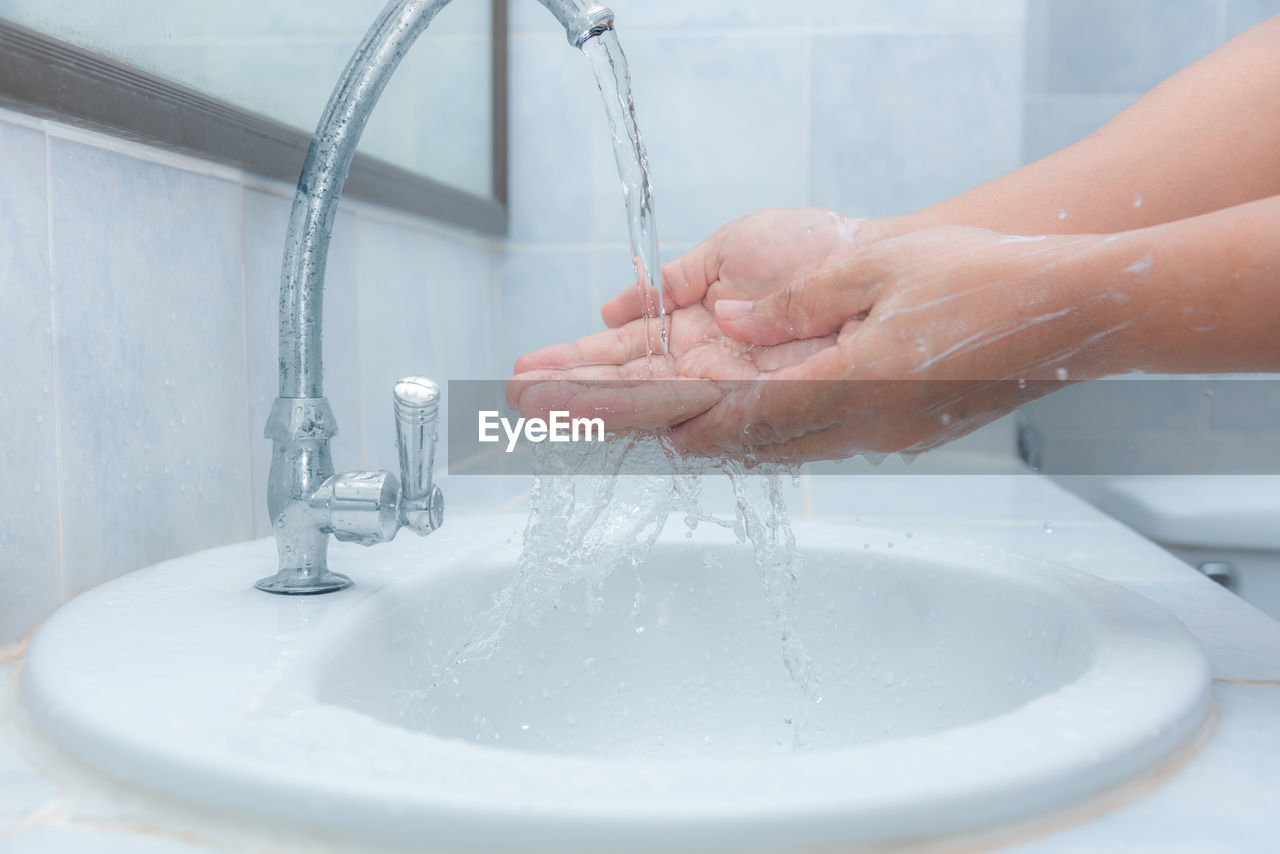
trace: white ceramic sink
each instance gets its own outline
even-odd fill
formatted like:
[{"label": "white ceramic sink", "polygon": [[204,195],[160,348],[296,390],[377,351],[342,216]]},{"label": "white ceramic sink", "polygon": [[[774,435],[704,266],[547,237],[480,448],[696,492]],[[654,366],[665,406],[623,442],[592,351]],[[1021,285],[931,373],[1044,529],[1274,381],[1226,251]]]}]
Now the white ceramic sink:
[{"label": "white ceramic sink", "polygon": [[[807,705],[783,665],[781,648],[748,549],[720,531],[666,535],[642,569],[644,604],[635,608],[636,574],[616,572],[605,586],[602,612],[589,614],[580,588],[534,626],[518,623],[491,658],[464,663],[437,688],[432,672],[513,571],[522,519],[463,516],[427,540],[405,538],[373,550],[335,545],[331,563],[357,579],[353,590],[321,597],[277,598],[252,590],[253,581],[273,571],[274,545],[266,540],[201,553],[134,573],[79,597],[46,622],[25,659],[24,694],[33,712],[55,741],[112,774],[186,801],[280,818],[368,839],[454,849],[627,850],[789,848],[904,839],[976,829],[1065,805],[1155,767],[1193,733],[1207,712],[1209,676],[1201,651],[1175,620],[1139,597],[1077,571],[975,544],[951,544],[848,527],[796,526],[806,565],[796,624],[821,682],[821,703]],[[807,707],[807,751],[792,750],[793,733]]]}]

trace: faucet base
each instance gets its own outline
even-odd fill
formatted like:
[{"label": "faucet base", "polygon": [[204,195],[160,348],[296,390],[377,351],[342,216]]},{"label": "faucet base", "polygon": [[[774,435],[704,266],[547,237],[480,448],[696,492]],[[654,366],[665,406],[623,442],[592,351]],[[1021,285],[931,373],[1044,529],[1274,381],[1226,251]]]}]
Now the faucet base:
[{"label": "faucet base", "polygon": [[283,595],[313,595],[339,591],[352,586],[354,582],[343,574],[331,572],[326,569],[319,572],[306,572],[296,569],[284,569],[275,575],[259,580],[255,586],[258,590]]}]

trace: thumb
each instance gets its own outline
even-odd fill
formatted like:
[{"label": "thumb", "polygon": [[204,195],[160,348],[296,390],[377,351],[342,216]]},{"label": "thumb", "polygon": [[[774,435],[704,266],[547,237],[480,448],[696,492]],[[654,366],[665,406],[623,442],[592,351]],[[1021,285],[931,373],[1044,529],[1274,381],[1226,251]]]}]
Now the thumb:
[{"label": "thumb", "polygon": [[865,281],[856,272],[855,261],[825,268],[789,284],[780,290],[754,301],[721,299],[714,304],[716,323],[728,337],[750,344],[771,345],[790,341],[823,337],[836,332],[851,318],[871,310],[879,284]]}]

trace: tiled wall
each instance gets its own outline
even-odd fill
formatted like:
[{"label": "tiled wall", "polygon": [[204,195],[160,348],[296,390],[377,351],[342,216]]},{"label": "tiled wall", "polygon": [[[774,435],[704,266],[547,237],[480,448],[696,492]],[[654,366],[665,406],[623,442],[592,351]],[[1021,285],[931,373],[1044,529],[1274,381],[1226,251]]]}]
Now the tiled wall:
[{"label": "tiled wall", "polygon": [[1280,0],[1046,0],[1028,0],[1027,93],[1023,155],[1026,162],[1040,158],[1091,133],[1153,86],[1237,34],[1280,11]]},{"label": "tiled wall", "polygon": [[[0,110],[0,278],[6,302],[0,316],[0,516],[0,645],[20,637],[66,598],[118,574],[173,556],[268,533],[264,496],[269,443],[260,437],[275,389],[278,276],[292,188],[261,182],[229,170]],[[337,466],[397,467],[390,407],[390,384],[404,374],[428,373],[439,379],[497,376],[495,251],[493,242],[360,205],[347,205],[338,218],[328,272],[325,345],[326,385],[341,431],[333,445]]]},{"label": "tiled wall", "polygon": [[[1029,0],[1027,87],[1023,157],[1028,162],[1057,150],[1092,132],[1154,85],[1250,26],[1280,12],[1280,0]],[[1193,376],[1136,386],[1092,383],[1035,403],[1025,409],[1045,443],[1045,462],[1055,470],[1088,473],[1139,471],[1146,473],[1215,472],[1232,473],[1257,471],[1263,454],[1273,461],[1280,452],[1280,429],[1274,421],[1260,424],[1259,414],[1280,409],[1280,382],[1210,384]],[[1068,478],[1069,485],[1087,495],[1098,485],[1088,478]]]}]

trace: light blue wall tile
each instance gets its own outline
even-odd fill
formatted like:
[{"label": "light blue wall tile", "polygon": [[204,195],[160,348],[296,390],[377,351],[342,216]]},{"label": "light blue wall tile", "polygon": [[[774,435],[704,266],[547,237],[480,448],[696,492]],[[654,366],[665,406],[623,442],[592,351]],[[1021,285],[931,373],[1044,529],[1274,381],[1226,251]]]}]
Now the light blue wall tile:
[{"label": "light blue wall tile", "polygon": [[359,216],[355,222],[359,269],[358,280],[361,394],[360,411],[365,439],[365,465],[370,469],[398,470],[391,400],[392,385],[401,377],[420,374],[431,376],[432,349],[428,332],[432,290],[429,284],[431,254],[414,232]]},{"label": "light blue wall tile", "polygon": [[509,50],[509,182],[510,240],[517,242],[543,241],[580,242],[590,239],[592,231],[592,131],[603,122],[600,100],[587,59],[556,34],[512,35]]},{"label": "light blue wall tile", "polygon": [[[486,243],[430,228],[417,228],[362,216],[357,219],[359,262],[360,363],[366,464],[371,469],[398,470],[391,396],[393,384],[404,375],[427,375],[447,388],[448,379],[489,378],[493,370],[493,343],[498,332],[492,304],[493,260]],[[441,441],[447,443],[447,394],[440,421]],[[436,464],[443,466],[446,448],[442,446]]]},{"label": "light blue wall tile", "polygon": [[851,215],[876,216],[906,212],[937,201],[988,180],[1019,165],[1022,103],[1021,38],[1013,35],[952,34],[948,35],[880,35],[815,37],[813,41],[813,128],[811,180],[813,202]]},{"label": "light blue wall tile", "polygon": [[498,364],[500,329],[495,303],[497,264],[496,246],[471,236],[459,236],[451,232],[433,231],[422,235],[419,240],[431,252],[431,265],[424,273],[425,287],[429,288],[432,311],[430,315],[431,373],[443,382],[456,379],[506,379],[508,366]]},{"label": "light blue wall tile", "polygon": [[443,470],[446,465],[449,436],[448,423],[450,408],[449,382],[453,380],[482,380],[505,379],[509,374],[509,366],[499,365],[501,325],[496,308],[497,256],[492,244],[449,232],[432,231],[418,239],[430,253],[431,263],[424,276],[424,285],[429,289],[431,310],[429,320],[430,362],[423,371],[441,384],[447,393],[440,411],[440,451],[437,457],[437,468]]},{"label": "light blue wall tile", "polygon": [[[647,147],[656,196],[659,234],[664,241],[689,242],[703,239],[727,221],[763,207],[806,204],[808,195],[808,159],[806,38],[801,36],[663,33],[624,38],[624,48],[631,68],[638,123]],[[596,240],[626,242],[626,216],[602,109],[598,105],[594,116]]]},{"label": "light blue wall tile", "polygon": [[1025,409],[1032,422],[1056,431],[1120,431],[1132,429],[1166,432],[1195,430],[1207,424],[1212,400],[1209,396],[1212,386],[1208,380],[1186,379],[1143,379],[1115,378],[1068,386],[1028,404]]},{"label": "light blue wall tile", "polygon": [[[272,447],[263,434],[271,406],[278,392],[278,327],[281,266],[291,198],[255,190],[244,191],[244,264],[249,396],[249,436],[251,459],[254,536],[266,536],[271,530],[266,505],[266,486]],[[340,433],[332,441],[333,460],[340,470],[354,470],[363,467],[364,446],[361,385],[357,293],[356,237],[353,216],[343,207],[336,220],[327,264],[324,301],[324,390],[334,410]]]},{"label": "light blue wall tile", "polygon": [[1226,4],[1226,27],[1228,36],[1233,36],[1271,17],[1280,14],[1280,0],[1223,0]]},{"label": "light blue wall tile", "polygon": [[958,3],[952,0],[843,0],[812,0],[814,24],[824,27],[857,27],[913,29],[946,28],[975,28],[1012,29],[1022,26],[1026,12],[1026,0],[990,0],[980,3]]},{"label": "light blue wall tile", "polygon": [[1125,93],[1146,91],[1173,73],[1211,51],[1217,45],[1218,0],[1129,0],[1120,4],[1109,0],[1049,0],[1047,20],[1048,43],[1045,67],[1044,91],[1055,93]]},{"label": "light blue wall tile", "polygon": [[67,594],[76,593],[118,574],[173,556],[250,537],[251,521],[243,282],[241,274],[241,189],[237,185],[64,140],[50,139],[50,199],[59,380],[62,519]]},{"label": "light blue wall tile", "polygon": [[1044,438],[1043,471],[1055,475],[1109,474],[1114,475],[1138,474],[1149,475],[1199,474],[1243,475],[1280,473],[1280,440],[1271,435],[1225,436],[1221,434],[1171,430],[1166,432],[1121,428],[1103,431],[1056,430],[1049,426],[1037,426]]},{"label": "light blue wall tile", "polygon": [[0,645],[19,639],[58,605],[61,595],[60,559],[58,537],[58,489],[55,432],[55,375],[48,256],[45,138],[37,131],[0,123],[0,278],[5,306],[0,315],[0,363],[6,367],[0,380],[0,482],[6,485],[0,493]]},{"label": "light blue wall tile", "polygon": [[1259,375],[1255,378],[1220,380],[1210,383],[1206,393],[1213,395],[1208,399],[1210,429],[1218,431],[1273,433],[1280,434],[1280,375]]},{"label": "light blue wall tile", "polygon": [[1024,163],[1032,162],[1062,149],[1088,136],[1126,108],[1136,99],[1137,95],[1087,95],[1083,96],[1035,96],[1028,98],[1025,109],[1023,135],[1022,158]]},{"label": "light blue wall tile", "polygon": [[592,293],[592,250],[574,250],[551,248],[511,248],[502,252],[500,271],[502,303],[502,369],[508,372],[518,356],[545,345],[566,342],[603,327]]}]

